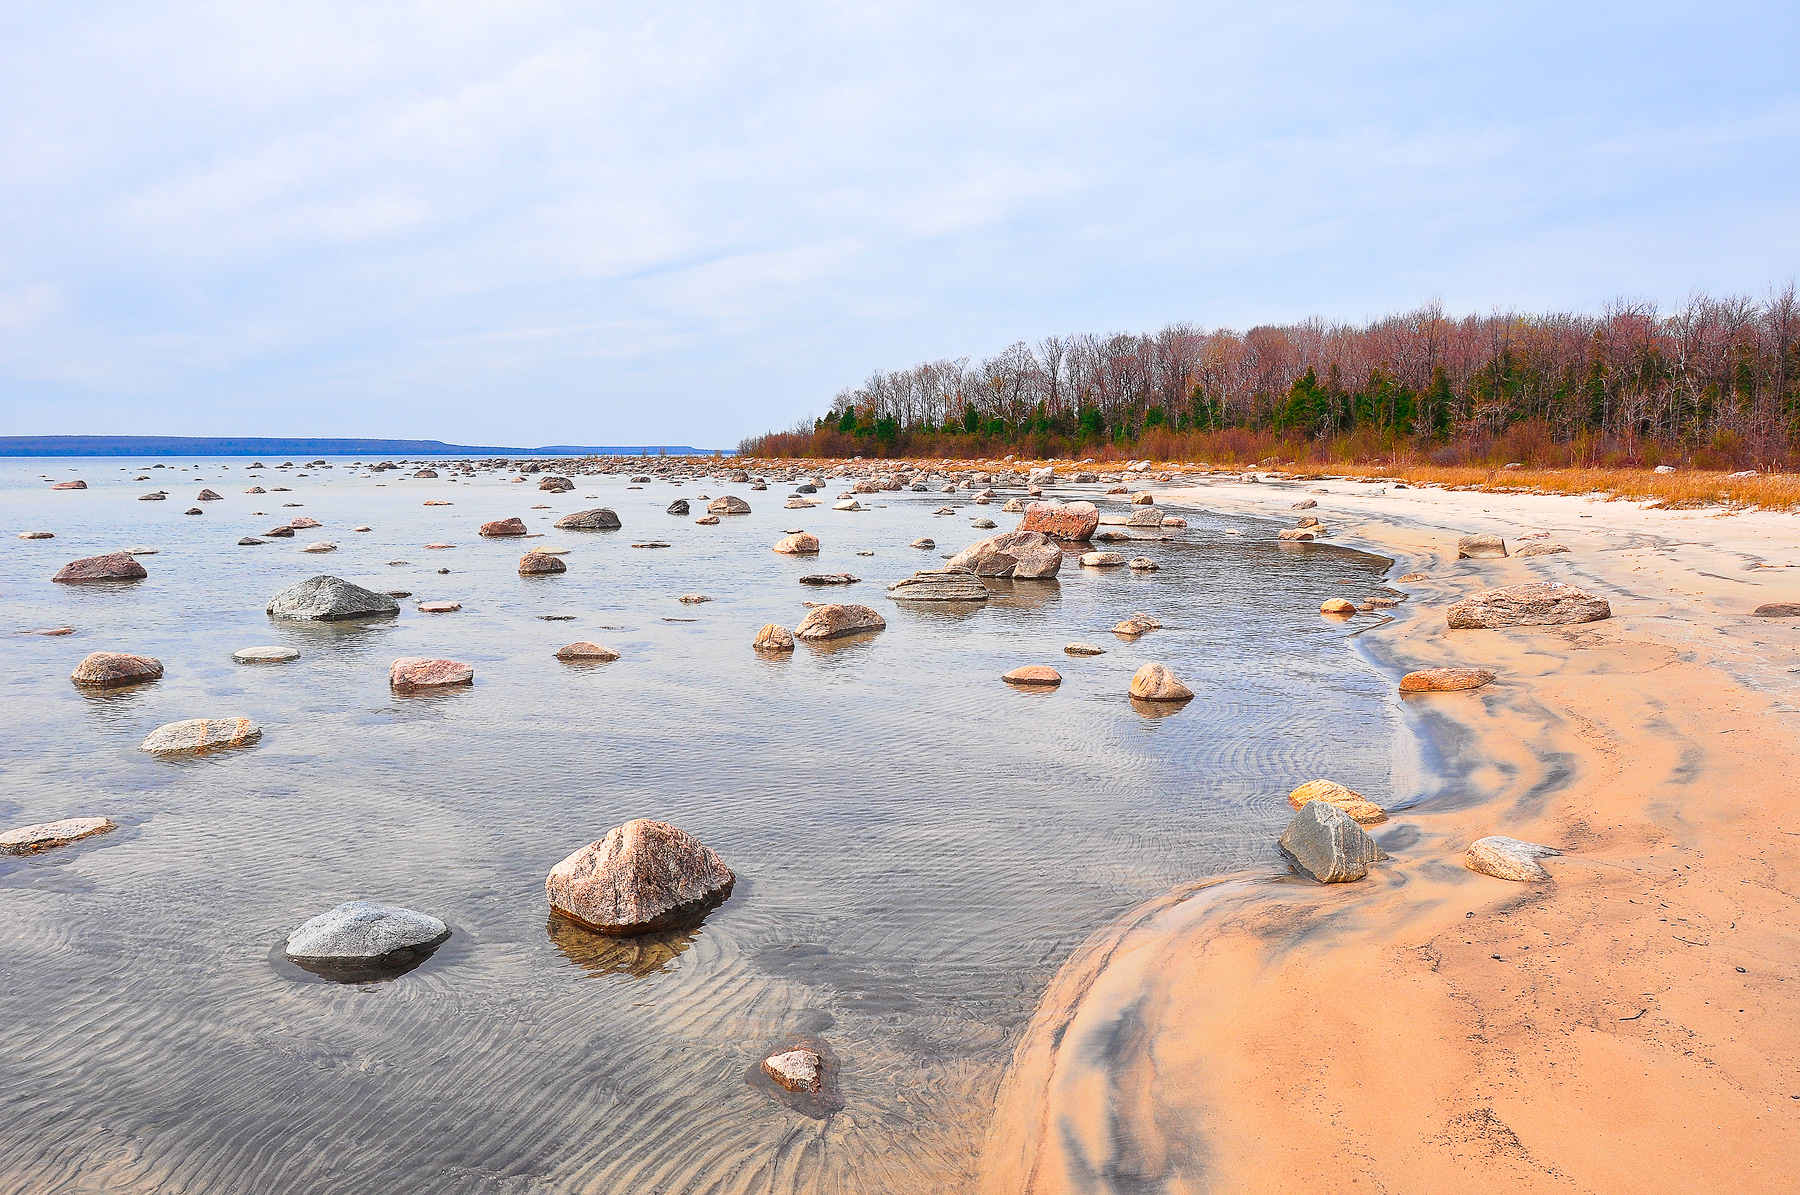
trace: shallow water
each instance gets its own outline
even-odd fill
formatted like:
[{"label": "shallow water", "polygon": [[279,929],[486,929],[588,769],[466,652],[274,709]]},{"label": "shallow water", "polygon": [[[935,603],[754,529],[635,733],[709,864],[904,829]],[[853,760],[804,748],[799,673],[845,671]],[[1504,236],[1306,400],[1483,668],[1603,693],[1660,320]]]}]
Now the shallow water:
[{"label": "shallow water", "polygon": [[[0,1018],[9,1028],[0,1105],[0,1192],[147,1190],[166,1192],[540,1192],[915,1191],[966,1186],[1010,1051],[1051,973],[1090,930],[1178,882],[1273,860],[1291,786],[1327,774],[1380,799],[1388,793],[1400,716],[1387,684],[1346,646],[1355,628],[1315,614],[1323,597],[1373,593],[1388,562],[1322,545],[1276,544],[1269,526],[1192,511],[1176,541],[1140,545],[1162,572],[1065,568],[1059,582],[996,582],[985,608],[945,610],[889,602],[884,586],[989,533],[968,528],[976,514],[1011,528],[1017,517],[938,493],[863,495],[864,513],[818,509],[784,511],[785,485],[761,493],[707,479],[629,489],[623,477],[578,477],[574,493],[552,496],[503,472],[454,481],[307,469],[247,471],[244,459],[157,470],[111,460],[0,462],[0,600],[8,627],[76,626],[71,637],[5,636],[2,827],[99,813],[121,829],[35,858],[0,858]],[[616,943],[548,918],[542,883],[550,865],[614,825],[640,815],[674,822],[715,848],[740,877],[732,897],[695,932]],[[332,984],[284,962],[280,943],[303,919],[355,897],[400,904],[444,918],[454,936],[420,967],[385,983]],[[277,589],[320,572],[411,594],[398,618],[348,625],[277,622],[262,610]],[[806,600],[865,602],[889,619],[886,631],[769,660],[748,647],[763,622],[797,625]],[[185,761],[157,760],[135,749],[151,728],[179,718],[240,715],[264,724],[257,746]],[[827,1051],[836,1085],[811,1107],[777,1099],[754,1076],[760,1057],[803,1038]],[[149,653],[168,669],[161,681],[96,697],[76,690],[67,673],[94,649]],[[475,665],[474,687],[441,695],[393,695],[387,665],[403,655],[451,656]],[[69,587],[48,580],[64,561],[137,545],[156,547],[143,582]],[[1128,701],[1128,677],[1147,660],[1165,661],[1199,696],[1164,717]],[[663,512],[672,498],[731,492],[754,509],[709,528]],[[1053,692],[1013,691],[998,675],[1022,663],[1051,663],[1065,678]],[[518,577],[518,555],[546,542],[568,547],[566,575]],[[553,531],[550,519],[605,504],[624,520],[619,532]],[[299,648],[298,663],[240,667],[230,652],[261,643]],[[235,542],[301,513],[325,526],[255,548]],[[563,665],[551,653],[579,639],[622,651],[610,664]],[[478,523],[517,514],[546,539],[481,541]],[[819,557],[786,558],[768,546],[795,527],[821,536]],[[1166,624],[1133,644],[1109,628],[1139,610]],[[848,589],[808,590],[799,575],[845,570],[865,579]],[[414,600],[458,599],[456,614],[418,614]],[[89,491],[51,492],[44,476],[87,479]],[[1108,648],[1099,658],[1064,656],[1076,638]],[[226,496],[185,517],[202,484]]]}]

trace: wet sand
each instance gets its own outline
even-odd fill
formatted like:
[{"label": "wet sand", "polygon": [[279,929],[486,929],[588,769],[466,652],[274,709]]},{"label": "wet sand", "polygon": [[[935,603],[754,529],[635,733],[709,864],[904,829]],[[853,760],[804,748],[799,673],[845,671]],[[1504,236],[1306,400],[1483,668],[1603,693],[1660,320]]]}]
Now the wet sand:
[{"label": "wet sand", "polygon": [[[1334,482],[1281,486],[1229,483],[1159,493],[1159,504],[1279,517],[1310,491],[1335,542],[1393,556],[1392,576],[1424,571],[1395,618],[1360,639],[1367,657],[1394,678],[1415,667],[1476,664],[1499,672],[1498,682],[1477,691],[1407,697],[1407,711],[1440,755],[1418,779],[1397,768],[1395,792],[1366,794],[1399,810],[1375,834],[1394,857],[1360,883],[1326,886],[1265,871],[1205,881],[1151,902],[1092,937],[1061,969],[1018,1047],[988,1134],[980,1181],[983,1192],[1135,1191],[1793,1191],[1800,1141],[1800,812],[1794,800],[1800,621],[1750,617],[1758,603],[1800,599],[1800,524],[1791,515],[1650,510],[1577,498],[1417,490]],[[1449,632],[1443,607],[1478,589],[1548,578],[1584,586],[1612,602],[1612,619],[1574,627]],[[1563,847],[1547,885],[1510,884],[1462,868],[1465,845],[1492,833]],[[1456,562],[1457,535],[1542,531],[1572,549],[1568,555]]]}]

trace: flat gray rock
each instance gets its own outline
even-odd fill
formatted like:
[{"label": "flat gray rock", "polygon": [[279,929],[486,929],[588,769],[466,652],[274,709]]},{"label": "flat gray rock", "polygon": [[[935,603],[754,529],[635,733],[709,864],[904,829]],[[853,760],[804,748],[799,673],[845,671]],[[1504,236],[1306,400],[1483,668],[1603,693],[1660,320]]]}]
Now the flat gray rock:
[{"label": "flat gray rock", "polygon": [[300,657],[299,651],[290,647],[276,646],[261,646],[237,650],[231,656],[235,662],[246,664],[279,663],[292,662]]},{"label": "flat gray rock", "polygon": [[372,962],[401,950],[436,945],[449,936],[450,930],[442,920],[407,909],[362,900],[346,902],[305,922],[288,936],[285,954],[296,960],[345,963]]},{"label": "flat gray rock", "polygon": [[1575,624],[1607,619],[1611,613],[1608,601],[1578,588],[1550,581],[1484,591],[1455,603],[1447,609],[1447,624],[1452,629],[1488,629],[1526,626]]},{"label": "flat gray rock", "polygon": [[332,576],[320,575],[286,588],[269,599],[267,614],[299,620],[332,620],[361,617],[398,615],[399,607],[394,599]]},{"label": "flat gray rock", "polygon": [[106,832],[116,828],[116,824],[105,817],[77,817],[12,829],[0,834],[0,852],[12,854],[27,854],[68,844],[95,834]]},{"label": "flat gray rock", "polygon": [[890,599],[906,601],[943,601],[984,602],[989,599],[989,592],[972,571],[946,569],[922,571],[887,587]]},{"label": "flat gray rock", "polygon": [[597,508],[567,515],[555,522],[554,526],[559,529],[601,530],[606,529],[620,529],[621,523],[615,512],[607,508]]},{"label": "flat gray rock", "polygon": [[1311,800],[1298,811],[1279,840],[1281,848],[1307,874],[1323,884],[1361,880],[1367,873],[1369,863],[1387,858],[1386,854],[1350,815],[1324,800]]}]

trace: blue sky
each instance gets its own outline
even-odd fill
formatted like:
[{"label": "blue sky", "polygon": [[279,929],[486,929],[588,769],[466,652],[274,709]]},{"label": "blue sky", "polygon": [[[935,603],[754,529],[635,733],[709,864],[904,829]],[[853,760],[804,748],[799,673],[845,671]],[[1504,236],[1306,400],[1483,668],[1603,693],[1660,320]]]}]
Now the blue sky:
[{"label": "blue sky", "polygon": [[1595,309],[1617,296],[1675,305],[1692,290],[1759,295],[1800,271],[1800,6],[1789,4],[817,4],[383,3],[54,4],[15,0],[0,58],[0,433],[365,435],[508,444],[682,442],[714,447],[824,409],[837,388],[926,357],[984,355],[1052,332],[1150,330],[1175,319],[1238,328],[1315,316],[1355,321],[1441,298],[1450,311]]}]

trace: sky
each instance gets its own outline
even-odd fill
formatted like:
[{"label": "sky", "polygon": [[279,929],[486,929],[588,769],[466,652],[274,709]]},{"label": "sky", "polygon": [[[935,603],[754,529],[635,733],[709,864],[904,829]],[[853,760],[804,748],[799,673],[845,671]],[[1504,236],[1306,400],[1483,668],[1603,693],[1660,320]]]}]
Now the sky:
[{"label": "sky", "polygon": [[374,436],[504,445],[682,443],[712,448],[825,411],[837,389],[926,358],[994,355],[1014,341],[1070,332],[1150,331],[1174,321],[1237,329],[1314,317],[1359,323],[1439,298],[1450,312],[1595,310],[1616,297],[1676,306],[1693,291],[1761,296],[1800,272],[1800,5],[1788,3],[1089,3],[486,3],[57,3],[11,0],[0,45],[0,434]]}]

